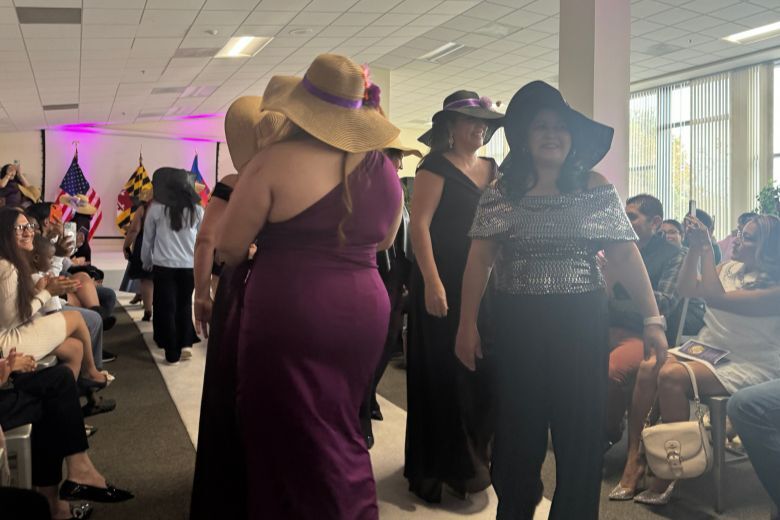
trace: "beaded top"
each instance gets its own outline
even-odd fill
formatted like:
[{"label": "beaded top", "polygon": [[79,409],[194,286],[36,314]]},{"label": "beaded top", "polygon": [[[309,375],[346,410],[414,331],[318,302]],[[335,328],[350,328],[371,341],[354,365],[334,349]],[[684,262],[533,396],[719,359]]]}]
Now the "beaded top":
[{"label": "beaded top", "polygon": [[596,255],[607,243],[619,241],[636,241],[637,237],[627,217],[622,203],[613,185],[602,185],[582,192],[539,196],[526,196],[516,201],[505,198],[495,184],[484,190],[469,236],[476,239],[490,238],[502,244],[495,266],[498,290],[514,294],[575,294],[589,292],[604,287],[604,280],[596,260]]}]

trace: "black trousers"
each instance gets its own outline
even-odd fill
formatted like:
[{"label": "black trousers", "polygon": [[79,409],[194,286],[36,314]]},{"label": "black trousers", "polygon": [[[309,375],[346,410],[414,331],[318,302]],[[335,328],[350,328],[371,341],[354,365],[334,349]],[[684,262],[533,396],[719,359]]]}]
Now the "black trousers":
[{"label": "black trousers", "polygon": [[556,462],[556,487],[549,519],[555,520],[598,520],[602,461],[603,417],[605,412],[608,371],[608,320],[605,293],[599,291],[582,294],[538,296],[499,294],[496,303],[496,342],[494,351],[499,405],[491,469],[493,484],[499,499],[497,518],[501,520],[531,520],[542,495],[541,468],[547,452],[548,426],[551,431]]},{"label": "black trousers", "polygon": [[183,347],[192,345],[194,338],[194,326],[192,320],[192,296],[194,288],[193,268],[170,268],[158,266],[154,266],[153,275],[154,286],[153,309],[153,321],[154,339],[158,346],[165,349],[167,361],[178,361]]},{"label": "black trousers", "polygon": [[0,426],[6,431],[28,423],[33,423],[31,444],[32,452],[32,479],[35,486],[51,486],[58,485],[62,478],[62,460],[67,456],[86,451],[88,447],[77,386],[71,370],[64,365],[57,365],[37,372],[16,375],[13,380],[13,389],[0,391]]}]

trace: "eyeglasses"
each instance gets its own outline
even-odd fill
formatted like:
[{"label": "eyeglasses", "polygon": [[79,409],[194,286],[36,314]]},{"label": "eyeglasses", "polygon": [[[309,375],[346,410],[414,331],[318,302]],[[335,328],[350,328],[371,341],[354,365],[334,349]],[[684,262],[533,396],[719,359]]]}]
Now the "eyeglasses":
[{"label": "eyeglasses", "polygon": [[33,224],[27,223],[29,224],[18,225],[14,225],[13,227],[16,233],[20,235],[24,234],[25,231],[32,233],[34,233],[36,228]]}]

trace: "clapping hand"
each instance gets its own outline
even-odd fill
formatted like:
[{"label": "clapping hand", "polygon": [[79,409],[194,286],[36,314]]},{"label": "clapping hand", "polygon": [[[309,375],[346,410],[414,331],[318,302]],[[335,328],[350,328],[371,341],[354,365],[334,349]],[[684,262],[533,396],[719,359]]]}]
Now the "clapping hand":
[{"label": "clapping hand", "polygon": [[0,386],[6,383],[14,369],[16,357],[17,356],[15,347],[12,347],[5,358],[0,358]]}]

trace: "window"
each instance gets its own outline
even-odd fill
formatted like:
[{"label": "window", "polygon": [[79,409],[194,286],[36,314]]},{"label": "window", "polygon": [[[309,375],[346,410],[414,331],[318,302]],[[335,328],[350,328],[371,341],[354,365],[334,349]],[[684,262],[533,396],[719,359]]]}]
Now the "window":
[{"label": "window", "polygon": [[487,157],[493,157],[499,166],[506,155],[508,146],[505,137],[503,128],[499,128],[494,134],[490,141],[484,146],[484,155]]},{"label": "window", "polygon": [[666,218],[682,219],[687,211],[689,199],[696,199],[698,207],[710,213],[716,220],[716,236],[725,236],[730,228],[730,214],[731,206],[729,198],[730,176],[729,149],[730,114],[728,73],[724,73],[634,93],[630,101],[629,195],[648,193],[658,197],[664,205]]}]

